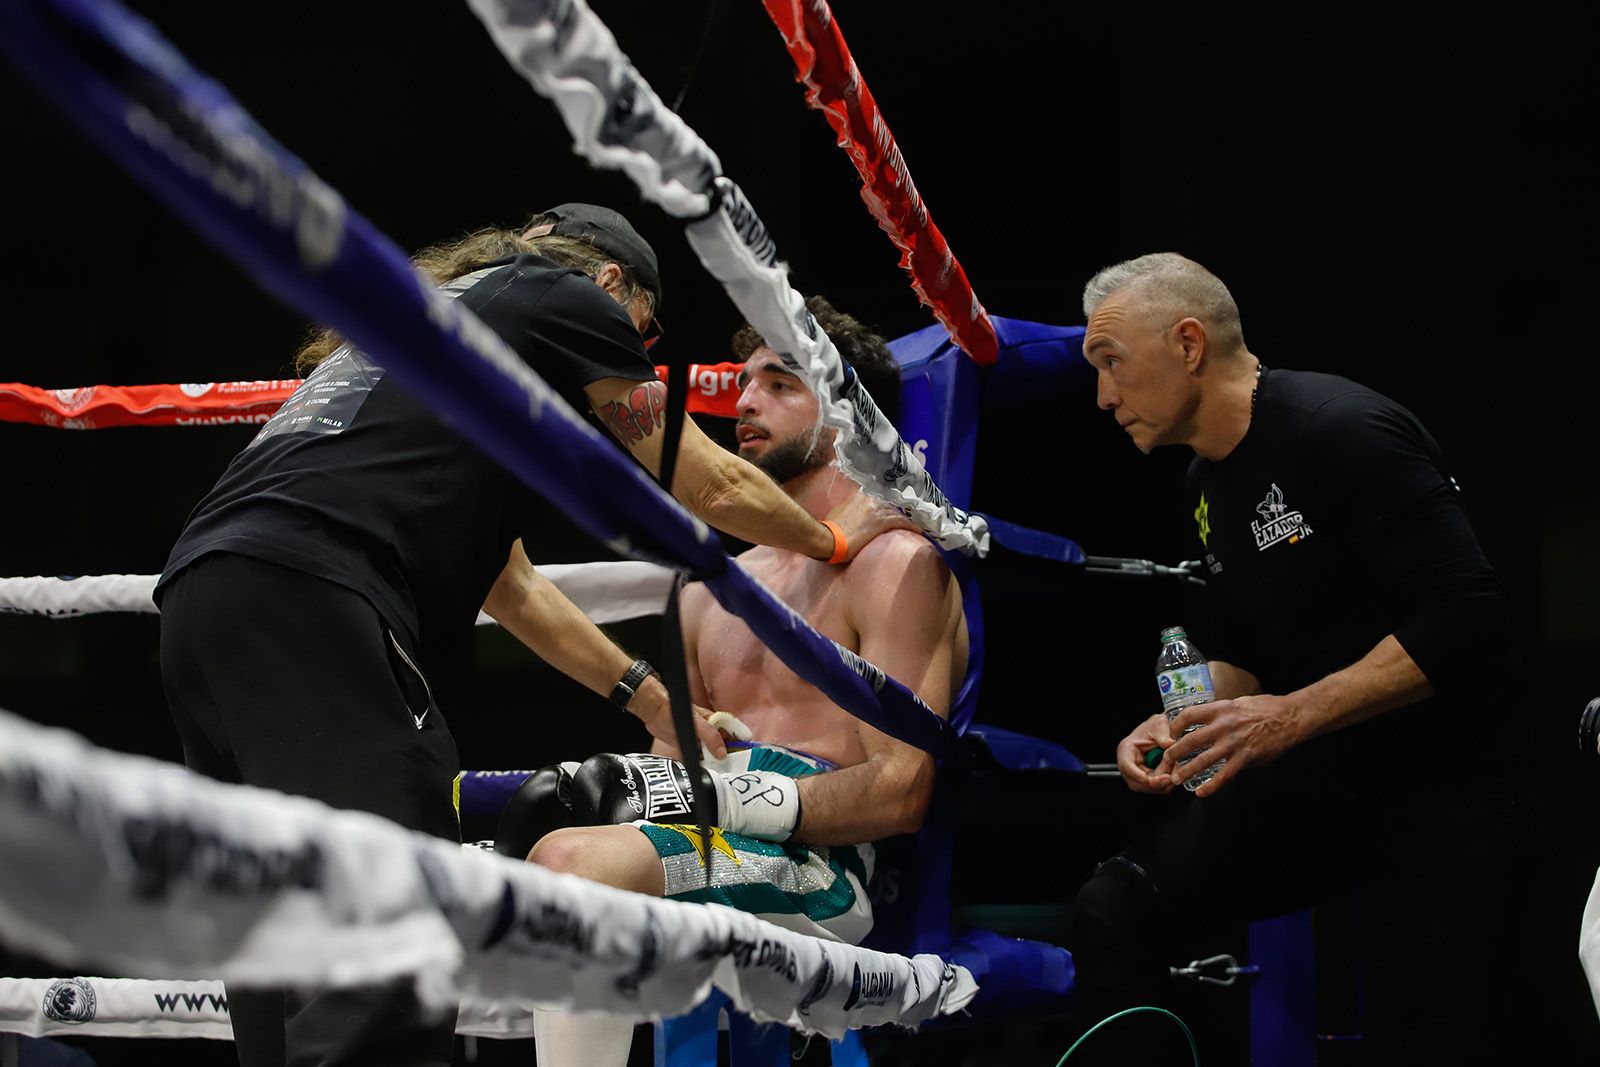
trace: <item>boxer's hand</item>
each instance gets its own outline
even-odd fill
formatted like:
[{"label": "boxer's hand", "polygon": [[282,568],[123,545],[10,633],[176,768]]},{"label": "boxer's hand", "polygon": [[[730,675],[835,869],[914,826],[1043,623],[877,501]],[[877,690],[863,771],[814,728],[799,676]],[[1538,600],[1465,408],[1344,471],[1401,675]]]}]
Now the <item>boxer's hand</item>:
[{"label": "boxer's hand", "polygon": [[715,798],[715,824],[728,831],[766,840],[782,841],[791,836],[800,819],[800,800],[797,780],[769,771],[748,771],[728,774],[702,767],[699,782],[691,782],[687,769],[681,762],[661,755],[603,753],[586,760],[573,777],[571,792],[574,811],[580,820],[592,824],[622,823],[642,819],[658,822],[694,822],[694,794],[697,787]]}]

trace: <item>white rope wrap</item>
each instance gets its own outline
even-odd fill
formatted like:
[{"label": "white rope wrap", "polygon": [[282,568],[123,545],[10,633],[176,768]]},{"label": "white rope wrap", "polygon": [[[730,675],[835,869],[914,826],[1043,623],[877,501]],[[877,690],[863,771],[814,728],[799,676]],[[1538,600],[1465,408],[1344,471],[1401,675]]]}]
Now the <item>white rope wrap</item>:
[{"label": "white rope wrap", "polygon": [[0,939],[63,966],[100,968],[150,977],[206,976],[241,985],[348,986],[414,975],[422,1002],[443,1005],[458,996],[519,1006],[534,1001],[645,1019],[680,1013],[704,998],[713,982],[756,1019],[835,1036],[850,1028],[891,1023],[908,1026],[967,1005],[977,990],[970,972],[928,954],[910,959],[799,935],[728,908],[660,900],[614,889],[401,829],[381,819],[263,790],[217,783],[152,760],[99,750],[67,731],[45,729],[0,711]]},{"label": "white rope wrap", "polygon": [[721,164],[710,147],[664,104],[629,62],[602,21],[580,0],[467,0],[502,53],[540,93],[554,102],[574,139],[575,150],[596,165],[626,172],[646,198],[687,223],[687,238],[708,271],[724,285],[735,305],[774,350],[794,358],[819,401],[824,423],[839,431],[837,450],[842,469],[872,495],[898,506],[944,547],[986,555],[990,543],[986,521],[952,506],[931,480],[922,463],[861,389],[843,397],[844,369],[837,352],[786,278],[788,274],[764,225],[735,183],[721,175]]},{"label": "white rope wrap", "polygon": [[0,614],[39,615],[59,618],[113,612],[158,613],[151,595],[159,575],[112,574],[66,578],[44,576],[0,577]]},{"label": "white rope wrap", "polygon": [[686,225],[686,237],[708,271],[722,283],[737,308],[775,351],[792,356],[819,402],[823,423],[837,430],[836,451],[841,469],[871,495],[897,506],[944,548],[986,555],[990,546],[987,520],[955,508],[938,488],[919,459],[857,381],[848,400],[841,390],[846,372],[837,350],[805,305],[802,296],[789,285],[786,265],[777,259],[774,244],[737,186],[723,178],[724,193],[717,213]]},{"label": "white rope wrap", "polygon": [[693,218],[711,211],[710,179],[722,171],[719,159],[685,122],[665,106],[619,48],[609,29],[586,5],[576,0],[467,0],[500,49],[539,93],[555,103],[572,135],[576,152],[598,167],[623,171],[637,184],[643,196],[677,218]]},{"label": "white rope wrap", "polygon": [[536,570],[547,578],[594,622],[601,625],[642,617],[663,615],[675,575],[671,569],[654,563],[630,560],[626,561],[606,561],[575,564],[546,564],[536,566]]},{"label": "white rope wrap", "polygon": [[[601,561],[577,564],[546,564],[535,567],[596,623],[601,625],[663,613],[674,572],[657,564],[641,561]],[[0,577],[0,614],[41,615],[60,618],[107,612],[156,613],[157,609],[151,597],[158,575],[102,575],[67,578],[41,576]],[[493,625],[495,620],[480,611],[478,625]]]}]

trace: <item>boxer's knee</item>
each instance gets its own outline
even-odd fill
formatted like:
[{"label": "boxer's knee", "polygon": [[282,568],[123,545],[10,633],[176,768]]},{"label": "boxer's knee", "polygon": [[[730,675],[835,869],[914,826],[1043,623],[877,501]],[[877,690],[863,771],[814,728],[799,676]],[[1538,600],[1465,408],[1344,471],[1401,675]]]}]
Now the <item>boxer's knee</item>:
[{"label": "boxer's knee", "polygon": [[598,847],[602,847],[604,843],[594,840],[593,828],[583,827],[574,827],[555,830],[540,837],[529,852],[527,858],[528,862],[559,872],[587,876],[584,871],[593,866],[593,852]]},{"label": "boxer's knee", "polygon": [[533,846],[527,861],[554,871],[570,874],[623,889],[659,896],[665,891],[664,874],[659,857],[647,837],[633,826],[565,827],[545,835]]}]

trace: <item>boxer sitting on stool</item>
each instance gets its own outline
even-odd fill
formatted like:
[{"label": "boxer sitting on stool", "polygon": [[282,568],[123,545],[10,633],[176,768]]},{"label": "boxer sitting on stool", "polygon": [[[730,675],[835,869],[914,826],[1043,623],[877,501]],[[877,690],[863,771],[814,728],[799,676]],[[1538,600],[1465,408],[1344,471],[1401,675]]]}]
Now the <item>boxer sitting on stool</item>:
[{"label": "boxer sitting on stool", "polygon": [[[680,900],[723,903],[806,934],[857,944],[872,927],[865,887],[871,873],[872,841],[919,829],[931,795],[935,767],[931,756],[883,734],[848,714],[782,664],[741,620],[722,609],[702,585],[692,584],[682,595],[682,621],[692,698],[697,704],[730,712],[758,744],[729,743],[729,757],[703,766],[701,780],[692,783],[670,747],[658,741],[652,754],[605,755],[541,770],[526,783],[503,818],[498,848],[544,866],[626,889]],[[934,545],[919,533],[901,530],[881,535],[843,567],[768,547],[756,547],[738,557],[741,565],[817,630],[902,682],[939,714],[945,716],[967,667],[968,638],[958,585]],[[747,326],[734,337],[735,354],[744,357],[737,434],[739,454],[767,472],[801,505],[818,517],[862,490],[834,464],[834,431],[821,427],[818,401],[782,357]],[[540,1011],[535,1028],[540,1060],[553,1063],[624,1064],[633,1024],[614,1017]],[[892,421],[900,374],[882,339],[815,296],[806,305]],[[718,815],[709,841],[701,840],[688,799],[696,788],[715,795]]]}]

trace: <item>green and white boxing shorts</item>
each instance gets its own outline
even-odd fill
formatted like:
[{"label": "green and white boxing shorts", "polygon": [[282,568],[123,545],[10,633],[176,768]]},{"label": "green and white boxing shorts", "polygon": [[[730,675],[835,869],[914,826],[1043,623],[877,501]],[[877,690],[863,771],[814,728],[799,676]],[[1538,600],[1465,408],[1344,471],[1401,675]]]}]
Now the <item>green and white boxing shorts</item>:
[{"label": "green and white boxing shorts", "polygon": [[[632,823],[651,841],[662,861],[668,899],[730,906],[797,932],[853,944],[859,943],[872,928],[872,913],[865,887],[871,876],[874,852],[870,844],[850,846],[811,846],[754,839],[712,827],[710,843],[703,841],[697,825],[654,823],[642,820]],[[798,778],[837,769],[831,762],[783,746],[732,741],[726,759],[705,761],[704,766],[729,775],[749,771],[770,771]],[[712,868],[709,888],[705,872],[707,861]]]}]

